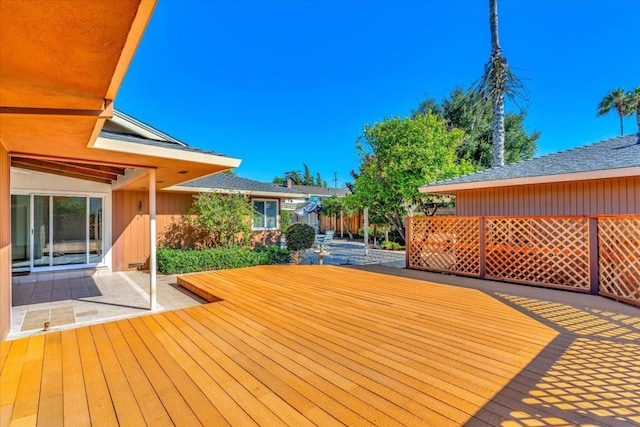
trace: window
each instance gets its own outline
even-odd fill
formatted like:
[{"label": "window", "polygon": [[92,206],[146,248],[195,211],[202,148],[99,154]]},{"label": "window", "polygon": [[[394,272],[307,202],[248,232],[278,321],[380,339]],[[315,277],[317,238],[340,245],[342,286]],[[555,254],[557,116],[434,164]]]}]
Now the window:
[{"label": "window", "polygon": [[274,230],[278,228],[278,200],[261,200],[253,199],[253,230]]}]

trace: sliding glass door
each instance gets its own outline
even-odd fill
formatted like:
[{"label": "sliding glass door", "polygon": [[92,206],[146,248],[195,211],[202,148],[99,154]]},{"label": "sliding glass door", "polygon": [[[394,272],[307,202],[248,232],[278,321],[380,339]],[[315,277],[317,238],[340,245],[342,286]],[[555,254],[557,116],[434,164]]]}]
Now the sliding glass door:
[{"label": "sliding glass door", "polygon": [[14,270],[31,268],[36,269],[54,269],[66,266],[95,265],[103,263],[103,201],[102,197],[49,195],[12,195],[12,242],[16,251],[12,261]]}]

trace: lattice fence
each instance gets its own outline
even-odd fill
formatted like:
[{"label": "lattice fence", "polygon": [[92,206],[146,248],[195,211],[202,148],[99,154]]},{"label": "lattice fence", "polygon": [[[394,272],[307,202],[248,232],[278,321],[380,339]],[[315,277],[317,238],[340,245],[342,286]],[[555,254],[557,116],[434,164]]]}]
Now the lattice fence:
[{"label": "lattice fence", "polygon": [[599,275],[599,294],[625,300],[640,306],[640,216],[620,216],[618,217],[604,217],[598,218]]},{"label": "lattice fence", "polygon": [[409,268],[469,275],[480,276],[480,219],[467,217],[415,217],[409,219],[410,230],[407,255]]},{"label": "lattice fence", "polygon": [[485,223],[485,252],[486,278],[539,285],[566,288],[587,292],[590,288],[589,273],[589,227],[587,218],[577,217],[505,217],[503,218],[486,218]]}]

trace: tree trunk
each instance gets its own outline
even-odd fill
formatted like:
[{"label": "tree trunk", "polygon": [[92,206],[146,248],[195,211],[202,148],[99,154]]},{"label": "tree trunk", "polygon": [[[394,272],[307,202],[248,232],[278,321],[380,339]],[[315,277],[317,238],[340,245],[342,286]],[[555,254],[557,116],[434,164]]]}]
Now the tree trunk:
[{"label": "tree trunk", "polygon": [[620,130],[620,136],[624,136],[624,126],[623,124],[624,116],[622,112],[619,112]]},{"label": "tree trunk", "polygon": [[636,110],[637,132],[640,137],[640,102],[638,102]]},{"label": "tree trunk", "polygon": [[[493,127],[492,140],[493,150],[492,167],[496,167],[504,165],[504,140],[505,136],[504,123],[504,94],[501,81],[493,81],[494,90],[492,103],[493,105]],[[489,0],[490,10],[491,53],[491,55],[494,66],[503,62],[496,59],[502,57],[499,39],[497,0]],[[504,77],[503,72],[502,65],[498,70],[494,70],[493,79],[500,80]]]},{"label": "tree trunk", "polygon": [[505,116],[504,109],[504,95],[500,94],[493,104],[493,129],[492,138],[493,152],[492,167],[504,166],[504,145],[505,133],[504,120]]}]

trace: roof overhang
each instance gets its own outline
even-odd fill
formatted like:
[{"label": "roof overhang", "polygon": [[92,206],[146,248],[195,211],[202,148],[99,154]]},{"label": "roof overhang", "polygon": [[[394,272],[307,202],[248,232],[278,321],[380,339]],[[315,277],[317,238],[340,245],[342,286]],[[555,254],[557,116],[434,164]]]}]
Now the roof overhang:
[{"label": "roof overhang", "polygon": [[[0,140],[17,166],[46,167],[52,173],[70,175],[70,166],[95,165],[104,167],[156,169],[158,189],[236,167],[241,161],[216,155],[167,149],[99,138],[99,134],[106,120],[113,117],[113,101],[153,12],[157,0],[106,0],[83,2],[80,6],[76,1],[66,0],[54,2],[33,0],[29,1],[2,1],[0,8],[0,128]],[[142,178],[124,184],[126,189],[144,189],[147,184]],[[62,163],[57,171],[50,168]]]},{"label": "roof overhang", "polygon": [[204,193],[208,192],[221,193],[225,194],[230,193],[245,194],[254,197],[276,198],[283,199],[291,199],[296,197],[305,196],[302,194],[296,194],[276,192],[243,190],[210,188],[204,187],[194,187],[178,185],[166,188],[163,190],[176,192],[199,193]]},{"label": "roof overhang", "polygon": [[627,168],[609,169],[575,173],[537,176],[497,180],[435,185],[431,185],[423,186],[418,190],[422,193],[445,194],[454,194],[459,191],[516,186],[554,183],[611,178],[618,178],[640,176],[640,167],[631,167]]}]

